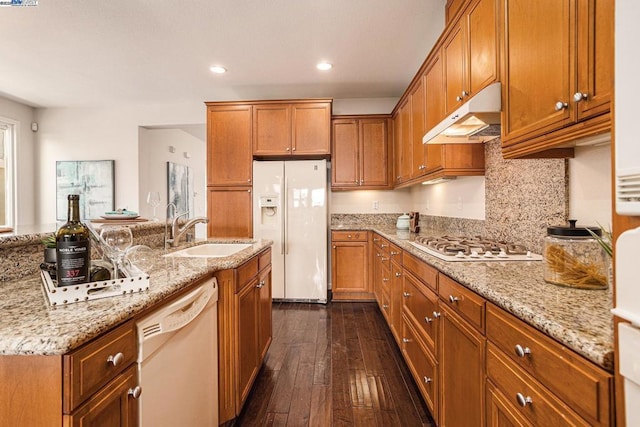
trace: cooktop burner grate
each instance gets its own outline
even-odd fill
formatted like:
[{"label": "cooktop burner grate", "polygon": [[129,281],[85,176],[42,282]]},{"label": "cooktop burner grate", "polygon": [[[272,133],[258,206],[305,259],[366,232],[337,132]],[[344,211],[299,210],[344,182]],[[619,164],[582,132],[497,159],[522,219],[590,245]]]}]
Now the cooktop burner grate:
[{"label": "cooktop burner grate", "polygon": [[421,250],[441,259],[449,261],[489,261],[522,260],[536,261],[543,260],[541,256],[536,254],[532,254],[524,245],[511,243],[497,240],[484,238],[480,236],[462,236],[447,235],[439,237],[423,236],[418,236],[411,244]]}]

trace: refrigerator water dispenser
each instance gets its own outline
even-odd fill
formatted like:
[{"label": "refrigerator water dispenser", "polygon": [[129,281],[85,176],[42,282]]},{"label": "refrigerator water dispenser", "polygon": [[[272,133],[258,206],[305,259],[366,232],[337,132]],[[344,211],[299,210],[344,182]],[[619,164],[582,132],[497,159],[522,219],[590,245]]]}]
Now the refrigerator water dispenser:
[{"label": "refrigerator water dispenser", "polygon": [[260,214],[260,224],[264,226],[269,226],[276,227],[278,224],[277,214],[278,206],[279,201],[277,197],[267,196],[263,196],[259,198]]}]

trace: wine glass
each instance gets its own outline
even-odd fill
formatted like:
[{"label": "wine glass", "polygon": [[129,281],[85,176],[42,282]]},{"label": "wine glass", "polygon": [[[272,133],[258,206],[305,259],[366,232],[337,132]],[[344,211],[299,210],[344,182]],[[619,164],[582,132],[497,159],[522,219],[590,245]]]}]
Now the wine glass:
[{"label": "wine glass", "polygon": [[156,209],[160,204],[161,203],[160,194],[158,191],[149,191],[147,197],[147,202],[153,209],[153,214],[152,221],[158,221],[158,218],[156,216]]},{"label": "wine glass", "polygon": [[126,250],[132,245],[133,239],[132,233],[129,227],[125,226],[108,226],[101,229],[100,235],[106,246],[106,251],[107,255],[112,262],[114,270],[113,278],[118,279],[118,272],[121,268],[122,260]]}]

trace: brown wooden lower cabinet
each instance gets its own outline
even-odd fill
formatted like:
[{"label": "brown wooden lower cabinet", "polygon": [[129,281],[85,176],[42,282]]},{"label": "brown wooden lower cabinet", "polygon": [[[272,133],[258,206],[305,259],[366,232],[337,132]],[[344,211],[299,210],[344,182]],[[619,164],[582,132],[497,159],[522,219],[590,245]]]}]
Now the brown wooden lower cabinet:
[{"label": "brown wooden lower cabinet", "polygon": [[484,381],[485,349],[486,341],[483,335],[446,305],[440,305],[440,338],[438,359],[440,379],[440,426],[484,426]]},{"label": "brown wooden lower cabinet", "polygon": [[332,236],[331,250],[332,282],[332,300],[373,300],[374,297],[369,280],[369,255],[368,231],[333,231]]},{"label": "brown wooden lower cabinet", "polygon": [[219,289],[218,302],[218,370],[219,391],[218,396],[220,425],[233,419],[241,412],[271,342],[271,251],[270,247],[235,269],[217,271],[214,275],[218,280]]}]

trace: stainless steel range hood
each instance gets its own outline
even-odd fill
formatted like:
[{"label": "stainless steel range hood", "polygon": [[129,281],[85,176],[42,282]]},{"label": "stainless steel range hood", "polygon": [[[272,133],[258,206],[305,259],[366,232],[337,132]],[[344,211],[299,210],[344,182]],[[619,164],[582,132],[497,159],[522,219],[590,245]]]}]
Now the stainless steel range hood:
[{"label": "stainless steel range hood", "polygon": [[[499,134],[499,126],[492,126],[500,123],[501,97],[501,84],[498,82],[486,87],[437,125],[427,132],[423,138],[423,143],[430,144],[475,143],[482,143],[497,138]],[[485,128],[488,132],[482,132]]]}]

